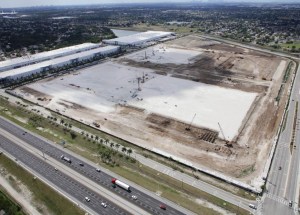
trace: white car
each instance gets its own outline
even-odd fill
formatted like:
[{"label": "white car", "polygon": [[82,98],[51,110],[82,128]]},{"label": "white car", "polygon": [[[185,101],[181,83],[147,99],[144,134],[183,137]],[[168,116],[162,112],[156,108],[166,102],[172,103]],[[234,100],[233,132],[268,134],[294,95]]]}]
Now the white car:
[{"label": "white car", "polygon": [[107,206],[107,204],[103,202],[101,204],[105,209]]},{"label": "white car", "polygon": [[96,171],[98,172],[102,171],[98,168],[96,168]]},{"label": "white car", "polygon": [[85,200],[88,202],[90,202],[90,198],[89,197],[85,197]]},{"label": "white car", "polygon": [[137,199],[137,196],[133,195],[132,194],[132,199],[135,200]]}]

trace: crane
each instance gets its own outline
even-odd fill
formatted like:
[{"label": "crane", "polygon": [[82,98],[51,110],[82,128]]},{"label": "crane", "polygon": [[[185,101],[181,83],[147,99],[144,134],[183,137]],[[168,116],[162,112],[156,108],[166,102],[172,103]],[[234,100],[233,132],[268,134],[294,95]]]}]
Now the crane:
[{"label": "crane", "polygon": [[224,133],[222,128],[219,122],[218,123],[219,127],[222,135],[225,141],[225,143],[228,147],[232,147],[232,143],[227,140]]}]

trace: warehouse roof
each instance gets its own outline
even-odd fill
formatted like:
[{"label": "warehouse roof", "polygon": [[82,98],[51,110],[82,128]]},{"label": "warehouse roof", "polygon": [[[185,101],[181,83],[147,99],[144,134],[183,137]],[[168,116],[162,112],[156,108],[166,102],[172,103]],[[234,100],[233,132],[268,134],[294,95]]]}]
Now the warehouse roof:
[{"label": "warehouse roof", "polygon": [[46,61],[18,68],[2,72],[0,72],[0,79],[5,78],[11,76],[13,76],[32,71],[37,69],[42,68],[48,67],[52,65],[56,65],[62,63],[67,62],[71,60],[80,58],[99,53],[102,53],[111,52],[118,49],[120,47],[116,46],[113,46],[109,45],[109,46],[102,47],[74,54],[65,56],[63,57],[56,58]]},{"label": "warehouse roof", "polygon": [[14,65],[19,66],[17,65],[23,64],[50,59],[56,56],[60,56],[64,54],[73,53],[77,51],[80,51],[93,48],[99,47],[99,44],[88,43],[84,43],[82,44],[76,45],[58,49],[50,51],[38,53],[33,55],[16,58],[0,62],[0,71],[4,69],[5,71],[5,68],[10,66],[13,67]]},{"label": "warehouse roof", "polygon": [[129,44],[127,45],[137,44],[153,40],[155,39],[164,37],[169,36],[172,34],[175,34],[172,32],[154,31],[146,31],[148,32],[144,32],[131,35],[117,38],[108,40],[104,40],[104,42],[110,43],[114,43],[115,42],[119,44]]}]

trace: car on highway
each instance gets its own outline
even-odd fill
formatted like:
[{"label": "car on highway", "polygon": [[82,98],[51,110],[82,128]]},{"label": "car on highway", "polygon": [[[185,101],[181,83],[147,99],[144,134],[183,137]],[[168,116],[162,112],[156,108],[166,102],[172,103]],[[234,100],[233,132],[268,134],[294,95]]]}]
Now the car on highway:
[{"label": "car on highway", "polygon": [[98,172],[100,172],[102,171],[98,168],[96,168],[97,173]]},{"label": "car on highway", "polygon": [[84,165],[81,161],[79,164],[80,166],[84,166]]},{"label": "car on highway", "polygon": [[63,155],[61,155],[61,159],[69,163],[72,163],[71,159]]},{"label": "car on highway", "polygon": [[249,204],[249,207],[256,210],[258,208],[253,204]]},{"label": "car on highway", "polygon": [[59,171],[58,170],[55,166],[55,171]]},{"label": "car on highway", "polygon": [[101,204],[105,209],[107,206],[107,204],[103,202]]},{"label": "car on highway", "polygon": [[132,194],[132,199],[135,200],[137,199],[137,196],[133,195]]},{"label": "car on highway", "polygon": [[282,168],[280,165],[278,169],[281,170]]},{"label": "car on highway", "polygon": [[166,206],[163,204],[161,204],[160,207],[162,210],[166,210]]},{"label": "car on highway", "polygon": [[292,201],[289,201],[289,207],[292,207],[293,203]]},{"label": "car on highway", "polygon": [[90,198],[89,197],[85,197],[85,201],[90,202]]}]

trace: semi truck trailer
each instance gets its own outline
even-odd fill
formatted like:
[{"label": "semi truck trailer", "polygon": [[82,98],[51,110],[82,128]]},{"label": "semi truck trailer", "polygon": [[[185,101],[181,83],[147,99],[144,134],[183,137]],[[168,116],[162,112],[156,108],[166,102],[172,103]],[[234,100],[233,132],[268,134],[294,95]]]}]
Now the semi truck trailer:
[{"label": "semi truck trailer", "polygon": [[117,185],[122,188],[128,191],[130,191],[130,186],[123,182],[115,178],[114,178],[110,181],[114,184]]}]

